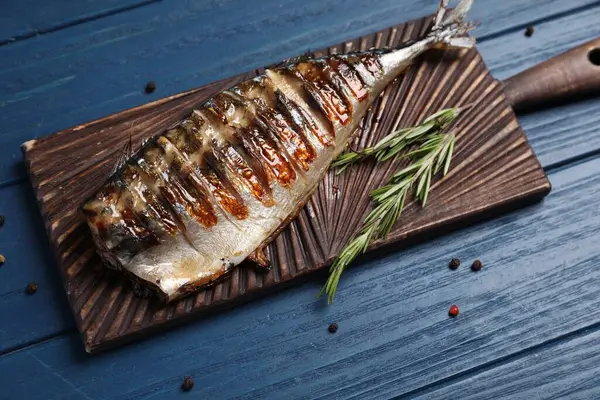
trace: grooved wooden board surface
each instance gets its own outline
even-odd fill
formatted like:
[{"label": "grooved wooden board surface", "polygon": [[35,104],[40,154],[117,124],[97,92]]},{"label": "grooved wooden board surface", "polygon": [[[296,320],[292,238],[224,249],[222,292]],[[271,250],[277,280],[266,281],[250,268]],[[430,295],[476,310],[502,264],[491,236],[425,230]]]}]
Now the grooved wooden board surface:
[{"label": "grooved wooden board surface", "polygon": [[[252,72],[51,135],[25,144],[23,150],[29,173],[59,265],[74,315],[88,351],[96,351],[139,337],[181,321],[240,303],[326,267],[345,243],[358,229],[369,209],[368,190],[381,184],[399,164],[393,163],[378,165],[366,163],[339,176],[330,173],[300,215],[267,249],[274,268],[269,274],[261,275],[243,266],[237,269],[221,284],[166,307],[159,307],[148,300],[135,297],[129,284],[117,274],[104,269],[95,253],[87,228],[81,222],[75,210],[82,200],[98,188],[107,177],[124,144],[131,137],[135,144],[160,132],[212,94],[254,75]],[[458,138],[452,170],[446,179],[435,184],[426,209],[411,203],[388,238],[374,244],[373,248],[392,243],[403,244],[445,231],[505,209],[537,200],[549,192],[550,185],[502,93],[502,85],[491,77],[476,50],[465,52],[431,52],[412,68],[405,77],[391,85],[374,105],[357,134],[354,146],[363,146],[372,143],[395,127],[411,126],[441,108],[475,103],[456,124]],[[430,24],[430,19],[421,19],[325,49],[330,53],[395,45],[421,36]]]}]

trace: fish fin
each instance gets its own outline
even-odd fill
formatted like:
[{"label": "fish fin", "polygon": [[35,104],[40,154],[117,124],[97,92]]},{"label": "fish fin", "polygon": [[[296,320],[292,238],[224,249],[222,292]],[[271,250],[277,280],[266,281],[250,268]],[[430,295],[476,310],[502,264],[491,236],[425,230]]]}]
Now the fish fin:
[{"label": "fish fin", "polygon": [[477,25],[471,22],[465,22],[465,17],[473,4],[474,0],[461,0],[455,8],[447,15],[448,11],[448,6],[449,0],[441,0],[438,10],[434,18],[434,23],[430,35],[434,37],[435,43],[435,47],[448,48],[472,48],[475,44],[475,39],[466,35],[474,29]]},{"label": "fish fin", "polygon": [[133,152],[132,138],[130,134],[129,140],[126,142],[121,151],[118,159],[111,171],[110,175],[114,175],[118,171],[125,165],[128,160],[133,156]]},{"label": "fish fin", "polygon": [[258,267],[263,270],[267,270],[271,269],[271,265],[270,261],[264,252],[264,248],[263,247],[259,247],[252,253],[246,258],[253,263]]}]

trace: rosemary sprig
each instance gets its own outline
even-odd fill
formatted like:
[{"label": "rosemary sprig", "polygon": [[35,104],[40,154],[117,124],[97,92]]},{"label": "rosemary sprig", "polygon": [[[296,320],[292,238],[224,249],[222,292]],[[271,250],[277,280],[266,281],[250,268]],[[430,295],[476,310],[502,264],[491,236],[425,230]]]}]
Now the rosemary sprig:
[{"label": "rosemary sprig", "polygon": [[341,155],[332,162],[332,168],[337,168],[336,174],[339,174],[352,165],[369,157],[374,157],[378,161],[385,161],[397,155],[403,150],[409,146],[423,140],[423,138],[435,132],[439,132],[449,126],[465,108],[450,108],[448,109],[443,109],[430,116],[417,126],[399,129],[387,135],[373,146],[357,151],[347,152]]},{"label": "rosemary sprig", "polygon": [[456,137],[453,133],[441,133],[443,129],[450,125],[464,109],[455,108],[442,110],[428,118],[416,127],[403,129],[394,132],[384,138],[374,146],[357,152],[346,153],[344,158],[338,158],[337,166],[344,169],[356,162],[370,156],[375,156],[378,161],[383,161],[395,156],[402,150],[413,144],[419,144],[418,148],[403,155],[411,160],[411,164],[392,175],[385,186],[373,190],[370,195],[376,205],[366,218],[360,231],[343,249],[330,268],[330,276],[319,294],[327,293],[329,303],[333,302],[341,275],[347,266],[359,255],[365,252],[370,243],[387,235],[402,213],[406,200],[413,191],[415,198],[425,207],[430,190],[432,177],[441,172],[444,177],[450,168]]}]

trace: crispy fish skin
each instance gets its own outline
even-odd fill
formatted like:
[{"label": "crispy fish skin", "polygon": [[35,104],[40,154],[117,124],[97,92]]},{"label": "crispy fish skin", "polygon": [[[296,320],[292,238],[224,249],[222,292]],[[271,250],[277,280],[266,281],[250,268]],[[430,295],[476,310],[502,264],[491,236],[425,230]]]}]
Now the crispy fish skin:
[{"label": "crispy fish skin", "polygon": [[471,27],[461,22],[472,1],[463,0],[449,16],[444,15],[447,1],[443,0],[431,33],[423,39],[407,47],[391,51],[371,51],[307,60],[266,71],[264,75],[242,83],[217,95],[195,110],[185,120],[148,143],[136,154],[93,196],[82,205],[81,210],[90,229],[99,254],[107,266],[124,271],[141,288],[168,303],[217,280],[249,256],[265,261],[260,251],[299,211],[315,190],[331,162],[344,148],[361,119],[375,99],[391,81],[403,73],[420,54],[434,47],[472,47],[473,39],[462,37]]}]

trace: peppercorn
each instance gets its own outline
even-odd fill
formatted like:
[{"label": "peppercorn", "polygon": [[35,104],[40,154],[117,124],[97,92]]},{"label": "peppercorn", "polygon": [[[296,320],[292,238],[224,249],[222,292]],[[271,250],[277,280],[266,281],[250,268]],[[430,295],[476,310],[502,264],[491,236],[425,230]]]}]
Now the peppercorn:
[{"label": "peppercorn", "polygon": [[148,95],[149,94],[154,92],[156,88],[156,84],[152,81],[151,81],[147,83],[145,87],[145,91]]},{"label": "peppercorn", "polygon": [[5,221],[5,217],[1,215],[0,216],[0,227],[2,227],[4,225]]},{"label": "peppercorn", "polygon": [[337,332],[338,328],[338,325],[335,321],[328,326],[328,330],[330,333],[334,333]]},{"label": "peppercorn", "polygon": [[481,269],[483,266],[482,262],[478,259],[474,261],[471,266],[472,271],[476,272],[481,270]]},{"label": "peppercorn", "polygon": [[35,283],[29,283],[26,288],[26,293],[31,295],[35,293],[37,291],[38,287],[39,286]]},{"label": "peppercorn", "polygon": [[4,256],[0,254],[0,266],[4,264],[6,260]]},{"label": "peppercorn", "polygon": [[460,260],[456,258],[452,258],[448,265],[451,270],[456,270],[460,265]]},{"label": "peppercorn", "polygon": [[453,318],[458,316],[459,314],[459,309],[456,305],[452,305],[449,310],[448,315]]},{"label": "peppercorn", "polygon": [[182,390],[186,391],[190,391],[194,386],[194,382],[192,378],[190,376],[186,376],[188,377],[185,377],[182,385]]},{"label": "peppercorn", "polygon": [[529,25],[526,29],[525,34],[526,37],[531,37],[533,35],[534,31],[534,27],[533,25]]}]

